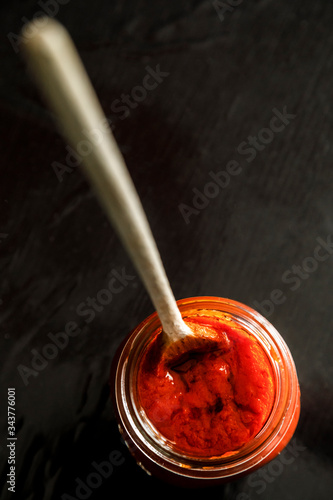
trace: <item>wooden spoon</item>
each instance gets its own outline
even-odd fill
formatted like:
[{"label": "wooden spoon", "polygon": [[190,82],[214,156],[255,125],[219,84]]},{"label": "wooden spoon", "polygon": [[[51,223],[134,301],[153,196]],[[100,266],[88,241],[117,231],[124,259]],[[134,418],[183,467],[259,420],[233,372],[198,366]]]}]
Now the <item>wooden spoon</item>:
[{"label": "wooden spoon", "polygon": [[170,286],[157,248],[139,198],[105,116],[69,34],[61,24],[50,18],[34,21],[24,28],[22,34],[25,42],[23,52],[29,68],[34,76],[58,122],[61,132],[75,150],[89,139],[91,150],[84,158],[83,168],[109,218],[133,261],[155,307],[162,325],[162,348],[164,358],[171,363],[188,350],[200,350],[211,342],[209,333],[202,331],[196,334],[183,320]]}]

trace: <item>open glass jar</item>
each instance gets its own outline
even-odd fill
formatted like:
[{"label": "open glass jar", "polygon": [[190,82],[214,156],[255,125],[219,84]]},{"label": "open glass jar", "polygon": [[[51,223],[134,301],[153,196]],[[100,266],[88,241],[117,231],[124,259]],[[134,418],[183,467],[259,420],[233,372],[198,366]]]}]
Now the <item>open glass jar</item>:
[{"label": "open glass jar", "polygon": [[258,434],[240,449],[217,457],[194,457],[182,452],[163,436],[157,430],[147,418],[139,400],[137,383],[138,369],[145,348],[162,327],[156,312],[148,317],[131,332],[121,345],[113,361],[111,373],[111,390],[120,432],[138,464],[147,472],[167,481],[184,486],[206,486],[222,483],[249,473],[262,466],[275,457],[284,448],[291,438],[296,428],[300,411],[300,393],[295,365],[288,347],[276,329],[262,316],[250,307],[232,300],[214,297],[194,297],[177,301],[178,306],[184,319],[200,316],[210,316],[227,323],[231,322],[255,338],[265,352],[271,364],[274,379],[275,391],[274,403],[268,419]]}]

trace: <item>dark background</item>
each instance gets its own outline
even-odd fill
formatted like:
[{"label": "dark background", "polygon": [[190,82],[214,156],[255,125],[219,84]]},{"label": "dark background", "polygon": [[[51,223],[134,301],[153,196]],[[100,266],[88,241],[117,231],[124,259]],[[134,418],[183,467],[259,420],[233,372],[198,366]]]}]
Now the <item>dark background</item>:
[{"label": "dark background", "polygon": [[[295,359],[302,393],[301,418],[292,443],[302,449],[288,466],[265,469],[269,477],[262,492],[245,478],[207,491],[185,491],[194,498],[208,494],[220,499],[330,499],[333,487],[332,452],[332,308],[333,250],[321,250],[324,261],[313,258],[320,237],[329,244],[333,229],[332,170],[333,148],[332,81],[333,71],[333,4],[327,1],[281,0],[231,2],[224,14],[209,1],[70,1],[65,5],[57,4],[57,18],[68,28],[77,46],[107,116],[113,121],[115,135],[141,198],[177,299],[200,295],[225,296],[258,308],[277,288],[283,293],[283,303],[267,305],[265,313],[287,342]],[[66,146],[26,70],[19,51],[24,41],[13,42],[27,20],[43,9],[34,1],[13,1],[0,9],[2,32],[0,98],[1,126],[0,229],[1,280],[0,297],[1,344],[1,498],[40,499],[61,499],[65,493],[75,498],[76,477],[84,481],[94,469],[91,463],[105,461],[113,450],[119,450],[125,461],[88,498],[101,500],[139,493],[151,499],[163,493],[179,499],[185,492],[147,476],[135,463],[120,439],[109,397],[109,368],[117,346],[129,331],[154,309],[133,267],[79,168],[64,172],[60,183],[52,166],[54,161],[66,165]],[[194,188],[202,192],[210,179],[209,172],[224,171],[229,160],[237,160],[243,169],[186,224],[178,206],[182,203],[193,206]],[[82,331],[25,384],[17,366],[31,367],[34,348],[40,353],[49,341],[48,333],[62,332],[69,321],[76,321]],[[88,324],[76,312],[77,305],[106,287],[111,270],[137,276]],[[6,485],[7,387],[16,387],[17,435],[16,458],[16,494],[8,494]],[[157,67],[169,74],[126,118],[110,108],[115,101],[143,82],[147,66]],[[250,163],[237,149],[241,143],[270,125],[274,109],[282,110],[297,116],[268,142]],[[301,275],[294,287],[281,277]]]}]

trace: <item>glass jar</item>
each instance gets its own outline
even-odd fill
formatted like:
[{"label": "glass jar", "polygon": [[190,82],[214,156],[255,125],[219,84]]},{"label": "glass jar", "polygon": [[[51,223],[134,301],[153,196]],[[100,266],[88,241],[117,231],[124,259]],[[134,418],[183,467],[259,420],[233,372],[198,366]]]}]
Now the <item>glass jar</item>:
[{"label": "glass jar", "polygon": [[184,319],[199,315],[214,317],[244,330],[258,341],[270,360],[274,377],[275,397],[270,415],[260,432],[249,442],[240,449],[226,454],[220,457],[192,457],[175,449],[167,439],[159,433],[149,421],[140,405],[137,390],[136,381],[140,359],[146,346],[162,327],[156,312],[148,317],[131,332],[121,345],[113,361],[111,373],[111,391],[120,432],[136,461],[147,473],[181,486],[205,486],[219,484],[252,472],[274,458],[287,445],[296,428],[300,411],[300,393],[295,365],[288,347],[276,329],[259,313],[246,305],[232,300],[214,297],[193,297],[176,302]]}]

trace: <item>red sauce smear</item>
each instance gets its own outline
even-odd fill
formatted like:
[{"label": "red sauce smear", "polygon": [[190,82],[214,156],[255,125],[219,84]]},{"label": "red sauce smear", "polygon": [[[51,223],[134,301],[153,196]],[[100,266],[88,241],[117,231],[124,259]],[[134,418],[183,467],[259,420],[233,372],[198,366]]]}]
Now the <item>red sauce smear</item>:
[{"label": "red sauce smear", "polygon": [[170,366],[161,359],[157,364],[153,363],[158,343],[158,334],[145,352],[138,371],[138,391],[141,404],[148,418],[158,431],[169,440],[181,451],[196,456],[220,456],[228,452],[237,450],[250,441],[263,427],[272,409],[275,389],[271,364],[263,349],[255,338],[244,331],[207,316],[198,316],[185,321],[191,327],[199,326],[214,330],[219,347],[214,351],[192,353],[188,359],[175,366]]}]

